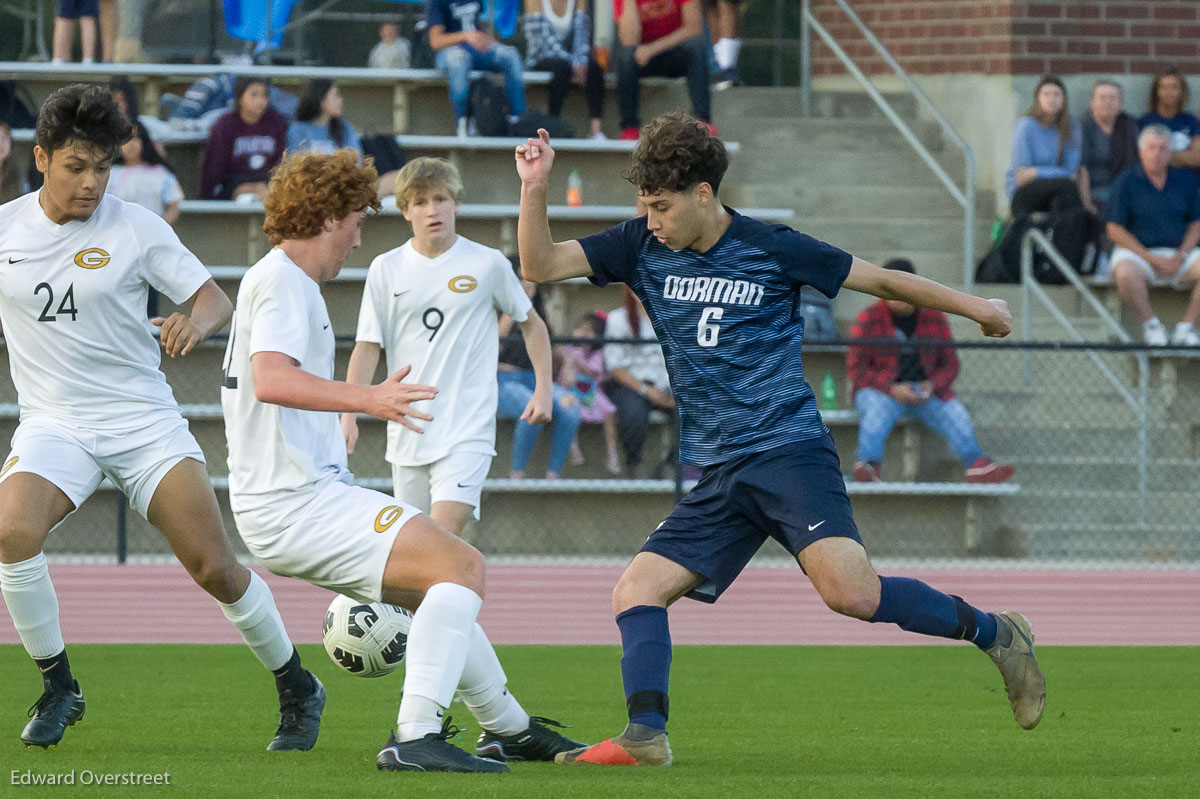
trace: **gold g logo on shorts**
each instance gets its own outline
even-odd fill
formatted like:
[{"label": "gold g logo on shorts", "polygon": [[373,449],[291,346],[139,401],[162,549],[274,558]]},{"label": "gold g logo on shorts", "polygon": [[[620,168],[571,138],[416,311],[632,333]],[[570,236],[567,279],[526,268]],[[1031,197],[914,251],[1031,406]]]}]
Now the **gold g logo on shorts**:
[{"label": "gold g logo on shorts", "polygon": [[402,514],[403,510],[400,506],[390,505],[382,509],[376,517],[374,523],[374,528],[375,532],[380,533],[387,531]]},{"label": "gold g logo on shorts", "polygon": [[448,284],[448,288],[457,293],[468,293],[476,289],[478,285],[477,281],[473,276],[467,275],[462,275],[451,278]]},{"label": "gold g logo on shorts", "polygon": [[4,477],[11,469],[11,468],[17,464],[19,460],[19,456],[14,455],[6,460],[2,468],[0,468],[0,478]]},{"label": "gold g logo on shorts", "polygon": [[74,257],[74,264],[79,267],[86,269],[99,269],[109,264],[111,257],[109,253],[102,249],[98,248],[88,248],[76,253]]}]

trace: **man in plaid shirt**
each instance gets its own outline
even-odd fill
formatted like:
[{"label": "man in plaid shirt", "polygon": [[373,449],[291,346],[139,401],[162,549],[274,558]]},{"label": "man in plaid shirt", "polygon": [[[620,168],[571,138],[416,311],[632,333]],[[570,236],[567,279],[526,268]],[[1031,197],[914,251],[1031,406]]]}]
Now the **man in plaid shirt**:
[{"label": "man in plaid shirt", "polygon": [[[858,314],[850,336],[854,339],[896,339],[899,345],[851,345],[848,355],[848,369],[859,420],[859,439],[853,479],[866,482],[880,481],[885,440],[898,420],[915,418],[945,438],[952,451],[965,465],[967,482],[1002,482],[1012,477],[1014,466],[995,463],[983,453],[975,435],[968,412],[951,388],[960,368],[953,346],[917,346],[914,340],[935,341],[952,339],[946,314],[899,301],[879,300]],[[913,263],[905,259],[892,259],[883,268],[914,273]]]}]

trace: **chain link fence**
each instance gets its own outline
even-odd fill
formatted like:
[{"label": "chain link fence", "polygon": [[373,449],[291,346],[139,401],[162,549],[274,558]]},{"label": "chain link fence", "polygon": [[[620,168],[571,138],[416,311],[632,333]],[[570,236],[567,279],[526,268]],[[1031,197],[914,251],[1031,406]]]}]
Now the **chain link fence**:
[{"label": "chain link fence", "polygon": [[[952,387],[968,410],[981,448],[997,462],[1014,464],[1016,474],[1002,486],[966,483],[964,468],[940,435],[918,423],[900,422],[887,438],[881,484],[863,485],[852,480],[859,426],[846,368],[847,341],[805,346],[805,367],[841,456],[859,527],[872,555],[924,559],[989,557],[1086,562],[1200,564],[1200,357],[1183,349],[1148,350],[1137,346],[973,342],[956,344],[961,370]],[[583,424],[578,437],[583,464],[568,463],[561,481],[508,481],[513,424],[498,423],[497,452],[483,501],[482,520],[469,526],[466,534],[486,555],[531,558],[629,556],[672,508],[676,495],[675,430],[669,418],[653,420],[641,480],[609,475],[602,426]],[[102,490],[50,536],[47,551],[71,555],[132,558],[169,553],[161,537],[111,490]],[[207,456],[210,474],[223,486],[226,452],[218,389],[222,343],[218,339],[184,361],[167,359],[164,368]],[[390,486],[382,423],[364,420],[350,469],[377,488]],[[530,478],[540,478],[547,463],[550,434],[543,431],[529,465]],[[217,490],[232,542],[242,552],[228,508],[227,491]],[[341,341],[338,350],[338,374],[343,376],[351,342]],[[15,407],[8,403],[5,425],[16,426]],[[0,400],[16,402],[8,386]],[[832,383],[833,397],[823,397],[825,384]]]}]

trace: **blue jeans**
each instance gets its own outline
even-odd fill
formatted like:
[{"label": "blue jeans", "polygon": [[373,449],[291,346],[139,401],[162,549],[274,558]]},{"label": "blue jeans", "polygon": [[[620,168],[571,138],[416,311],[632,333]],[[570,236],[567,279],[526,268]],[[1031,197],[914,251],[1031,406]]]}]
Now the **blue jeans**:
[{"label": "blue jeans", "polygon": [[[544,425],[532,425],[519,419],[533,395],[536,382],[534,371],[498,371],[498,404],[497,417],[504,419],[516,419],[511,455],[510,468],[514,471],[524,471]],[[547,471],[560,474],[580,424],[580,411],[577,401],[565,406],[563,400],[574,395],[568,390],[556,385],[554,391],[551,449]]]},{"label": "blue jeans", "polygon": [[883,461],[884,442],[896,423],[905,418],[918,420],[942,436],[947,442],[955,456],[968,467],[984,454],[978,443],[968,411],[956,397],[944,402],[935,396],[919,404],[902,404],[888,394],[869,388],[859,389],[854,398],[859,417],[858,461]]},{"label": "blue jeans", "polygon": [[515,116],[523,115],[526,109],[523,76],[522,58],[516,49],[509,45],[499,44],[493,45],[487,52],[481,53],[464,44],[443,48],[435,54],[436,67],[447,72],[450,98],[456,119],[467,117],[467,103],[470,85],[470,73],[471,69],[503,73],[511,114]]}]

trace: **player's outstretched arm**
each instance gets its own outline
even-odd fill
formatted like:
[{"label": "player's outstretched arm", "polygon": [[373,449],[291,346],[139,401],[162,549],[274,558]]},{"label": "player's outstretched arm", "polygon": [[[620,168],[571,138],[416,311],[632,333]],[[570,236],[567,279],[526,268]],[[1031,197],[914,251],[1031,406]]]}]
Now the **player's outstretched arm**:
[{"label": "player's outstretched arm", "polygon": [[986,299],[953,289],[921,276],[895,270],[885,270],[855,256],[848,275],[843,283],[844,287],[887,300],[897,300],[958,315],[976,321],[985,336],[1006,337],[1012,331],[1012,317],[1006,301],[999,299]]},{"label": "player's outstretched arm", "polygon": [[[346,382],[355,385],[370,385],[380,358],[381,347],[377,342],[358,341],[352,351],[347,370]],[[358,435],[357,413],[351,412],[343,412],[340,420],[348,454],[352,454],[355,448]]]},{"label": "player's outstretched arm", "polygon": [[226,326],[232,317],[233,304],[213,279],[208,279],[187,302],[191,311],[190,315],[177,312],[167,317],[154,317],[150,323],[160,328],[160,341],[165,352],[171,357],[187,355],[198,344],[214,332]]},{"label": "player's outstretched arm", "polygon": [[551,146],[548,132],[544,129],[538,129],[539,139],[531,138],[515,149],[516,167],[522,183],[518,229],[518,244],[523,276],[530,281],[540,283],[558,281],[573,277],[587,277],[593,273],[581,245],[575,240],[559,243],[554,242],[550,232],[547,214],[547,184],[555,154]]},{"label": "player's outstretched arm", "polygon": [[437,390],[431,386],[403,383],[412,367],[405,367],[376,385],[358,385],[323,379],[300,368],[296,361],[284,353],[265,351],[256,353],[250,358],[256,397],[261,402],[305,410],[340,412],[362,412],[390,421],[395,421],[416,432],[423,432],[411,420],[432,421],[432,416],[412,408],[411,403],[435,398]]}]

